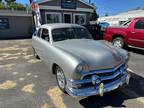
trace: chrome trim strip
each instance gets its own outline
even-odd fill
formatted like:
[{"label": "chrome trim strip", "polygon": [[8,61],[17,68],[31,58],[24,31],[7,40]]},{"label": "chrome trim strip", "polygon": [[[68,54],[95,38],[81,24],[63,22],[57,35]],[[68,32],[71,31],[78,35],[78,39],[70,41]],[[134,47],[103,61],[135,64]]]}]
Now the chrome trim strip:
[{"label": "chrome trim strip", "polygon": [[122,72],[118,71],[117,72],[110,76],[107,76],[101,77],[99,78],[103,81],[106,80],[113,79],[119,75],[120,75],[120,73]]},{"label": "chrome trim strip", "polygon": [[[82,80],[85,76],[94,74],[107,73],[114,72],[123,65],[125,64],[121,64],[112,69],[104,70],[99,70],[86,73],[81,76],[81,78]],[[127,66],[125,67],[123,68],[125,68],[129,67]]]},{"label": "chrome trim strip", "polygon": [[[67,91],[69,95],[74,96],[72,97],[86,96],[98,95],[99,94],[98,89],[98,87],[94,88],[96,87],[89,87],[91,88],[78,89],[66,88],[66,92]],[[115,81],[108,84],[104,85],[104,93],[117,89],[120,85],[121,86],[126,83],[126,79],[129,74],[127,72],[123,77]]]},{"label": "chrome trim strip", "polygon": [[[100,77],[101,81],[112,79],[113,79],[122,73],[124,73],[125,72],[126,74],[126,70],[128,66],[127,66],[125,67],[120,71],[115,72],[113,75],[109,76]],[[67,82],[70,83],[74,84],[75,85],[80,84],[89,83],[93,81],[90,79],[84,79],[76,80],[72,80],[68,79]]]},{"label": "chrome trim strip", "polygon": [[144,50],[144,48],[132,46],[130,45],[127,46],[129,47],[137,49]]},{"label": "chrome trim strip", "polygon": [[129,40],[140,42],[144,42],[144,40],[137,39],[129,38]]}]

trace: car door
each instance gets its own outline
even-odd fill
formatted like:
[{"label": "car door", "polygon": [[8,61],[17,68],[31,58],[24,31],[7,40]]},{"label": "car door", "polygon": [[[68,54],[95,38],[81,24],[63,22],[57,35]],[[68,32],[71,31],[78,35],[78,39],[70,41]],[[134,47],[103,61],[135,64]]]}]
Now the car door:
[{"label": "car door", "polygon": [[130,32],[130,36],[129,40],[131,41],[131,45],[135,46],[136,47],[144,47],[144,20],[137,20],[135,24],[134,23],[134,27],[133,27]]},{"label": "car door", "polygon": [[38,32],[39,32],[38,35],[39,33],[41,34],[33,38],[34,43],[33,41],[35,47],[34,47],[36,51],[36,52],[39,56],[41,59],[41,60],[45,62],[47,66],[51,66],[49,65],[51,60],[49,59],[51,59],[50,54],[50,49],[51,47],[49,34],[49,30],[45,28],[41,28]]},{"label": "car door", "polygon": [[42,54],[41,53],[42,51],[41,46],[41,41],[40,43],[41,39],[41,35],[42,29],[40,28],[37,33],[36,32],[34,36],[33,34],[32,41],[32,45],[34,49],[37,54],[38,56],[39,54],[40,59]]},{"label": "car door", "polygon": [[42,58],[44,62],[45,62],[47,66],[50,66],[51,58],[51,52],[52,54],[51,49],[52,47],[51,46],[50,39],[49,30],[45,28],[43,28],[41,34],[41,39],[40,43],[41,41],[41,46],[42,52],[41,53],[43,57]]}]

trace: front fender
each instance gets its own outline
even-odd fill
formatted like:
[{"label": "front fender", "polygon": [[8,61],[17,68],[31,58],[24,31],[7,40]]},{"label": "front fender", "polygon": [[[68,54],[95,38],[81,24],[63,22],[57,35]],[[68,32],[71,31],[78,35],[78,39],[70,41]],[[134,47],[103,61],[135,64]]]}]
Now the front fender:
[{"label": "front fender", "polygon": [[[82,61],[82,60],[77,57],[76,57],[72,54],[67,52],[60,48],[54,47],[53,48],[53,60],[52,65],[55,64],[56,64],[62,68],[67,79],[68,78],[72,78],[77,76],[80,75],[76,72],[75,71],[77,67]],[[52,72],[52,67],[51,70]]]}]

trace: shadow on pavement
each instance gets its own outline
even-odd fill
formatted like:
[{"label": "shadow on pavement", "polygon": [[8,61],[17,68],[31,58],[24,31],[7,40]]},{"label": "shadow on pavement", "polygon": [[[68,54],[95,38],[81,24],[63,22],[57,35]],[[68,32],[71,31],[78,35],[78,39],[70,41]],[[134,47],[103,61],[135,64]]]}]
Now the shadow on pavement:
[{"label": "shadow on pavement", "polygon": [[124,95],[126,94],[124,94],[118,90],[115,90],[115,91],[108,93],[106,93],[103,97],[97,96],[93,96],[85,98],[79,101],[80,104],[85,108],[98,108],[110,106],[115,107],[125,107],[127,106],[123,105],[124,100],[127,100],[127,97]]},{"label": "shadow on pavement", "polygon": [[144,50],[137,49],[133,48],[127,48],[125,49],[129,52],[132,52],[138,54],[144,55]]},{"label": "shadow on pavement", "polygon": [[144,95],[144,78],[133,73],[130,74],[132,75],[129,86],[124,87],[123,89],[127,89],[131,91],[132,91],[138,95],[134,96],[131,96],[127,95],[127,92],[125,93],[118,89],[114,91],[107,93],[102,97],[98,96],[91,96],[80,100],[79,103],[85,108],[98,108],[110,106],[113,107],[128,107],[122,104],[125,102],[123,101],[131,99],[135,99],[139,97],[143,97]]},{"label": "shadow on pavement", "polygon": [[26,37],[16,37],[8,38],[0,37],[0,40],[18,40],[27,39],[31,39],[33,37],[29,36],[28,37],[24,36]]},{"label": "shadow on pavement", "polygon": [[144,77],[138,75],[134,73],[131,73],[131,77],[130,81],[129,86],[126,87],[131,90],[137,94],[138,96],[143,97],[144,97]]}]

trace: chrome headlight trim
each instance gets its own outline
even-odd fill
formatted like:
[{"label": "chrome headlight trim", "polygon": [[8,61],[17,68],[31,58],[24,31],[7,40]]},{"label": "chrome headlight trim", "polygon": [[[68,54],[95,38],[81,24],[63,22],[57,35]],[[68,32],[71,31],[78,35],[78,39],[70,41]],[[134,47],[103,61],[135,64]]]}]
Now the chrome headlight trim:
[{"label": "chrome headlight trim", "polygon": [[84,64],[79,64],[76,69],[77,72],[85,72],[89,70],[89,69],[88,65]]}]

